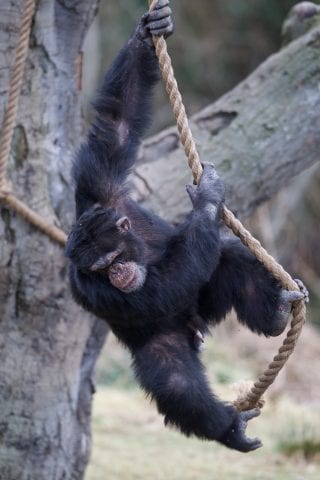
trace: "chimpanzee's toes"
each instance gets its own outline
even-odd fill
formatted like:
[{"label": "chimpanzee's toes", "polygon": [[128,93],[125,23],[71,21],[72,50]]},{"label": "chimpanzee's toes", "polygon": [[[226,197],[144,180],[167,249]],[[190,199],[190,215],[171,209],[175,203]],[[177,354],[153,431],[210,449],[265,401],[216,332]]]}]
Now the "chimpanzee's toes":
[{"label": "chimpanzee's toes", "polygon": [[307,304],[309,301],[309,292],[308,290],[304,284],[300,279],[294,279],[294,280],[297,284],[300,290],[300,291],[304,296],[304,300]]}]

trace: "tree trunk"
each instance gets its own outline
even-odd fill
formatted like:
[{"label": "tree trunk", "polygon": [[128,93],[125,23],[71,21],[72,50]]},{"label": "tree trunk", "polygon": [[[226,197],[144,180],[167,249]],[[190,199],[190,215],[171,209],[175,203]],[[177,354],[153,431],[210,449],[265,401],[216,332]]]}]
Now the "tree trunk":
[{"label": "tree trunk", "polygon": [[[218,171],[225,180],[228,188],[226,204],[241,217],[247,216],[260,204],[271,197],[280,189],[289,184],[293,177],[319,160],[320,142],[320,28],[316,28],[266,60],[263,64],[238,86],[213,104],[207,107],[191,119],[190,124],[202,161],[213,161]],[[140,165],[136,168],[133,179],[137,197],[145,207],[150,207],[168,220],[177,220],[190,209],[190,203],[183,187],[191,178],[178,137],[176,127],[171,127],[147,140],[141,152]]]},{"label": "tree trunk", "polygon": [[[107,332],[106,324],[81,311],[71,299],[68,287],[66,262],[61,248],[2,205],[0,230],[0,480],[39,480],[82,479],[90,449],[90,421],[93,368]],[[318,114],[320,105],[320,30],[315,30],[271,58],[235,90],[193,118],[192,125],[202,158],[214,161],[229,185],[228,203],[242,214],[247,214],[260,202],[269,197],[295,174],[318,160],[320,122]],[[94,15],[98,0],[39,0],[34,21],[8,172],[17,196],[45,217],[68,231],[73,217],[73,197],[69,173],[73,155],[80,142],[81,124],[79,93],[81,82],[81,48],[84,35]],[[169,129],[145,143],[140,164],[136,171],[137,195],[171,220],[189,208],[184,189],[178,187],[190,180],[190,175],[183,166],[184,161],[175,129]],[[19,31],[23,0],[2,0],[0,30],[0,123],[3,118],[10,82],[10,73]]]},{"label": "tree trunk", "polygon": [[[90,422],[92,387],[92,371],[107,330],[105,323],[91,318],[73,302],[68,288],[67,271],[63,249],[10,211],[1,206],[0,227],[0,476],[2,480],[81,479],[87,463],[90,449]],[[81,132],[81,121],[79,99],[82,42],[86,31],[95,13],[97,1],[39,0],[34,20],[18,116],[9,163],[8,174],[13,184],[15,194],[38,212],[67,231],[73,218],[73,195],[69,173],[74,151],[78,146]],[[2,121],[9,90],[10,77],[23,7],[23,0],[2,0],[0,31],[0,123]]]}]

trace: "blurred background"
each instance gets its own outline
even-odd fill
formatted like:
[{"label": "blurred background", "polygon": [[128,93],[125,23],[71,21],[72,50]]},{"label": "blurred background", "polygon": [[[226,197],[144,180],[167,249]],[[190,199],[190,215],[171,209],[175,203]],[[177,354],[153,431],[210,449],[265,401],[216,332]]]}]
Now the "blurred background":
[{"label": "blurred background", "polygon": [[[199,0],[194,2],[171,0],[171,4],[175,26],[175,32],[168,44],[173,59],[175,72],[189,113],[194,113],[229,90],[245,77],[264,59],[281,46],[281,27],[284,19],[292,6],[298,2],[291,0]],[[147,0],[129,0],[107,1],[101,0],[98,14],[87,37],[85,48],[84,77],[84,103],[88,104],[98,85],[103,73],[133,30],[141,14],[146,10]],[[172,113],[160,87],[156,102],[156,116],[152,131],[158,131],[165,126],[172,124]]]},{"label": "blurred background", "polygon": [[[175,432],[165,429],[156,409],[137,388],[131,372],[129,355],[110,336],[98,366],[93,428],[93,453],[86,480],[151,478],[156,479],[254,479],[320,479],[320,256],[319,247],[320,225],[320,163],[293,180],[289,187],[278,194],[276,198],[259,208],[245,223],[268,249],[293,275],[302,279],[309,289],[311,300],[308,310],[308,321],[296,350],[285,369],[267,395],[267,404],[261,417],[250,425],[249,434],[263,438],[264,448],[248,456],[230,451],[217,445],[184,438]],[[199,0],[195,2],[171,0],[176,30],[169,42],[169,49],[188,113],[192,114],[230,90],[253,70],[267,57],[281,47],[281,26],[291,7],[298,2],[290,0]],[[276,352],[282,339],[261,339],[241,328],[232,317],[206,341],[204,362],[208,368],[210,380],[221,398],[232,400],[236,395],[229,386],[243,379],[256,379]],[[105,70],[128,37],[140,16],[146,9],[146,0],[101,1],[100,9],[86,39],[84,56],[83,105],[87,118],[91,115],[90,102]],[[174,123],[163,87],[158,87],[155,100],[155,117],[150,134]]]}]

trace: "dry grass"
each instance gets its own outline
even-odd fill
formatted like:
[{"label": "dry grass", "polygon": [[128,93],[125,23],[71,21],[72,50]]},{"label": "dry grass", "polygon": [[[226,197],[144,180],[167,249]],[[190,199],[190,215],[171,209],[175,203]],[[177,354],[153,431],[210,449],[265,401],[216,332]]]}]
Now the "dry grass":
[{"label": "dry grass", "polygon": [[[294,457],[287,457],[278,450],[279,438],[283,443],[291,441],[290,421],[294,412],[295,422],[303,421],[304,409],[283,401],[276,407],[269,406],[260,418],[250,425],[249,434],[253,436],[259,435],[264,440],[264,448],[247,455],[228,450],[215,443],[203,442],[193,439],[186,439],[178,433],[164,427],[154,408],[142,395],[138,390],[125,391],[113,388],[102,387],[96,396],[94,405],[93,436],[93,447],[92,458],[86,476],[86,480],[132,480],[136,479],[173,480],[183,479],[188,480],[230,479],[245,480],[318,480],[320,476],[320,464],[315,457],[308,460],[297,450]],[[313,410],[310,415],[320,430],[320,410]],[[286,416],[287,409],[291,411],[290,416]]]},{"label": "dry grass", "polygon": [[[287,373],[279,380],[269,396],[267,404],[261,416],[250,424],[248,431],[249,436],[258,436],[263,440],[264,448],[250,454],[243,454],[229,450],[213,442],[202,442],[195,439],[188,439],[176,432],[164,427],[161,417],[157,414],[155,406],[150,403],[136,387],[129,372],[129,359],[114,341],[109,342],[99,368],[99,379],[105,383],[99,386],[94,402],[92,458],[86,474],[85,480],[133,480],[137,479],[168,480],[210,480],[214,479],[261,480],[320,480],[320,405],[318,401],[320,385],[308,389],[309,370],[320,369],[314,364],[320,353],[320,342],[313,331],[310,336],[307,331],[300,344],[300,355],[291,360],[289,372],[294,371],[294,365],[297,361],[301,384],[299,388],[299,379]],[[237,326],[235,335],[232,340],[228,339],[230,331],[218,331],[208,343],[205,358],[210,380],[215,384],[215,389],[223,399],[231,399],[235,396],[227,384],[245,378],[256,377],[256,370],[265,365],[265,358],[276,349],[265,341],[250,335],[239,333]],[[231,349],[230,344],[237,346]]]}]

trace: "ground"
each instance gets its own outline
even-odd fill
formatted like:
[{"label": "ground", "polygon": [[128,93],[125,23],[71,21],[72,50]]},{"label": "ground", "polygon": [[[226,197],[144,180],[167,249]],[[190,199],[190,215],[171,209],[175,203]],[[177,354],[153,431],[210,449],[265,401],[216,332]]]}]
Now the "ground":
[{"label": "ground", "polygon": [[[98,390],[94,401],[92,458],[86,474],[85,480],[131,480],[149,478],[156,480],[211,480],[215,478],[245,480],[318,480],[320,476],[320,375],[315,359],[319,358],[320,350],[319,334],[310,327],[306,326],[295,353],[267,397],[267,403],[260,417],[251,423],[247,433],[251,436],[258,436],[263,440],[264,448],[249,454],[243,454],[229,450],[214,443],[185,438],[178,433],[165,427],[155,408],[136,387],[129,369],[130,360],[113,338],[109,341],[100,362],[98,373]],[[258,338],[231,321],[228,326],[215,330],[214,337],[208,340],[204,360],[208,368],[210,380],[217,386],[217,391],[222,398],[230,400],[236,396],[229,385],[241,379],[255,378],[275,352],[281,340]]]}]

